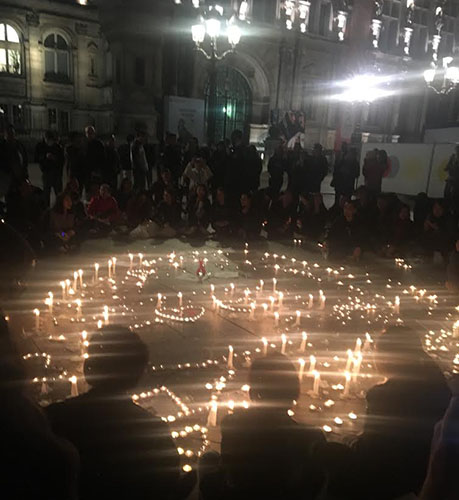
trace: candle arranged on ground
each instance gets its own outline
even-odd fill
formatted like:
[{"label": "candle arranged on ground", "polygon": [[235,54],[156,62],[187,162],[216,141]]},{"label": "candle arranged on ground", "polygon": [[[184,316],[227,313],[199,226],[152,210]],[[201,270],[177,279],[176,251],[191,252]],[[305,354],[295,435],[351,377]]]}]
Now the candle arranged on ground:
[{"label": "candle arranged on ground", "polygon": [[307,336],[306,332],[302,332],[302,340],[300,346],[300,352],[305,352],[307,340]]},{"label": "candle arranged on ground", "polygon": [[300,383],[302,382],[304,373],[305,361],[303,358],[301,358],[298,360],[299,364],[299,371],[298,375]]},{"label": "candle arranged on ground", "polygon": [[98,277],[99,265],[100,264],[96,263],[94,265],[94,283],[97,283],[98,281]]},{"label": "candle arranged on ground", "polygon": [[234,351],[233,346],[230,345],[228,348],[228,358],[227,365],[228,369],[232,369],[234,368],[233,363],[233,359]]}]

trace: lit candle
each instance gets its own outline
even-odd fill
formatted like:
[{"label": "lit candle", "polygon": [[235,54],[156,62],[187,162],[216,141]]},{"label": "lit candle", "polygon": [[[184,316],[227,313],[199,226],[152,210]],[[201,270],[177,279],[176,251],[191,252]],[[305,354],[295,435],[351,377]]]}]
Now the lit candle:
[{"label": "lit candle", "polygon": [[33,312],[35,316],[35,331],[38,332],[39,332],[40,326],[40,313],[39,309],[34,309]]},{"label": "lit candle", "polygon": [[69,378],[69,380],[71,383],[71,397],[76,397],[78,396],[78,392],[77,377],[75,376],[73,376]]},{"label": "lit candle", "polygon": [[325,309],[325,305],[326,299],[325,295],[324,295],[322,290],[320,290],[320,309]]},{"label": "lit candle", "polygon": [[296,317],[295,326],[300,326],[301,316],[301,311],[297,310],[296,313]]},{"label": "lit candle", "polygon": [[281,354],[285,354],[287,341],[287,336],[284,334],[282,334],[281,337],[282,344],[281,345]]},{"label": "lit candle", "polygon": [[228,407],[228,413],[231,414],[233,413],[235,405],[235,402],[233,400],[229,400],[227,405]]},{"label": "lit candle", "polygon": [[271,312],[275,312],[274,311],[275,298],[271,296],[269,298],[271,306],[270,305]]},{"label": "lit candle", "polygon": [[315,396],[319,396],[320,386],[320,373],[316,370],[314,370],[313,373],[314,378],[313,391],[313,395]]},{"label": "lit candle", "polygon": [[249,318],[250,320],[254,320],[255,319],[255,315],[256,303],[254,302],[252,302],[250,308],[250,313]]},{"label": "lit candle", "polygon": [[453,324],[453,338],[459,338],[459,320]]},{"label": "lit candle", "polygon": [[277,292],[276,291],[277,279],[275,278],[273,278],[273,293]]},{"label": "lit candle", "polygon": [[345,373],[345,384],[343,394],[342,396],[344,397],[348,397],[349,395],[351,378],[351,374],[347,370]]},{"label": "lit candle", "polygon": [[112,261],[110,258],[108,261],[108,277],[111,278],[112,272]]},{"label": "lit candle", "polygon": [[299,364],[299,373],[298,375],[300,383],[302,382],[304,373],[305,361],[303,358],[301,358],[298,360]]},{"label": "lit candle", "polygon": [[313,294],[309,294],[309,298],[308,307],[311,309],[313,306],[314,299]]},{"label": "lit candle", "polygon": [[49,310],[50,315],[52,316],[53,314],[53,294],[52,292],[48,292],[48,296],[47,303]]},{"label": "lit candle", "polygon": [[215,287],[212,283],[210,286],[211,294],[214,295],[215,289]]},{"label": "lit candle", "polygon": [[83,286],[83,270],[81,269],[79,269],[78,272],[80,287],[82,290]]},{"label": "lit candle", "polygon": [[162,295],[163,294],[159,293],[157,295],[157,303],[156,307],[157,309],[161,309],[162,303]]},{"label": "lit candle", "polygon": [[259,285],[260,283],[260,293],[261,293],[263,292],[264,282],[263,280],[260,280]]},{"label": "lit candle", "polygon": [[68,296],[70,289],[70,285],[71,283],[69,279],[67,279],[65,280],[66,288],[66,293]]},{"label": "lit candle", "polygon": [[264,303],[262,304],[263,312],[263,316],[266,316],[266,314],[268,310],[268,304]]},{"label": "lit candle", "polygon": [[218,406],[216,401],[212,400],[210,403],[210,408],[207,421],[207,427],[216,427],[217,425],[217,416]]},{"label": "lit candle", "polygon": [[66,285],[65,281],[61,281],[60,284],[60,285],[62,289],[62,300],[65,300],[66,296]]},{"label": "lit candle", "polygon": [[74,277],[73,288],[76,292],[77,289],[78,281],[78,273],[76,270],[73,274]]},{"label": "lit candle", "polygon": [[353,353],[351,349],[348,349],[347,352],[348,357],[347,360],[345,370],[345,372],[349,372],[350,371],[353,360]]},{"label": "lit candle", "polygon": [[112,266],[113,276],[115,276],[116,272],[116,265],[117,259],[116,257],[112,257]]},{"label": "lit candle", "polygon": [[81,355],[84,356],[86,348],[87,340],[87,335],[88,335],[86,331],[82,331],[81,334]]},{"label": "lit candle", "polygon": [[244,293],[245,298],[244,301],[245,306],[248,302],[248,300],[250,293],[251,292],[247,289],[246,290],[245,288]]},{"label": "lit candle", "polygon": [[228,355],[227,368],[231,370],[234,369],[233,360],[234,351],[233,346],[229,345],[228,350]]},{"label": "lit candle", "polygon": [[182,292],[178,292],[177,296],[178,298],[179,308],[182,308],[183,302],[183,297]]},{"label": "lit candle", "polygon": [[274,314],[274,317],[275,327],[278,327],[279,325],[279,312],[276,311]]},{"label": "lit candle", "polygon": [[280,267],[277,263],[274,267],[275,274],[277,277],[278,271],[280,268]]},{"label": "lit candle", "polygon": [[267,339],[263,337],[262,339],[263,347],[263,355],[265,356],[267,355],[268,343]]},{"label": "lit candle", "polygon": [[315,371],[316,361],[316,357],[314,355],[310,355],[310,361],[309,372],[311,373]]},{"label": "lit candle", "polygon": [[94,265],[94,283],[97,283],[98,281],[98,277],[99,265],[100,264],[96,263]]},{"label": "lit candle", "polygon": [[372,339],[369,333],[367,332],[366,331],[365,337],[365,341],[363,347],[363,351],[365,352],[369,351],[372,343]]},{"label": "lit candle", "polygon": [[356,355],[361,352],[362,341],[361,338],[357,338],[355,347],[354,351],[354,355]]},{"label": "lit candle", "polygon": [[132,253],[129,253],[130,265],[129,270],[132,270],[133,266],[133,262],[134,256]]},{"label": "lit candle", "polygon": [[283,299],[284,295],[283,292],[279,292],[278,295],[278,303],[279,309],[282,307],[283,303]]},{"label": "lit candle", "polygon": [[305,352],[307,340],[307,334],[306,332],[302,332],[302,341],[300,345],[300,352]]},{"label": "lit candle", "polygon": [[359,374],[362,361],[363,357],[361,353],[359,352],[357,356],[354,359],[353,374],[353,378],[354,382],[356,381]]},{"label": "lit candle", "polygon": [[139,261],[139,267],[142,267],[143,259],[143,255],[142,253],[138,253]]},{"label": "lit candle", "polygon": [[230,283],[231,293],[231,297],[233,297],[234,293],[235,287],[234,283]]},{"label": "lit candle", "polygon": [[82,307],[81,309],[82,303],[80,299],[76,299],[75,302],[75,303],[77,307],[77,320],[80,320],[82,315]]},{"label": "lit candle", "polygon": [[97,323],[97,328],[100,330],[102,328],[103,324],[102,320],[98,320]]},{"label": "lit candle", "polygon": [[107,325],[109,324],[109,309],[107,305],[105,305],[103,309],[103,314],[104,324]]},{"label": "lit candle", "polygon": [[400,297],[398,296],[395,297],[395,301],[394,310],[397,315],[398,314],[400,313]]}]

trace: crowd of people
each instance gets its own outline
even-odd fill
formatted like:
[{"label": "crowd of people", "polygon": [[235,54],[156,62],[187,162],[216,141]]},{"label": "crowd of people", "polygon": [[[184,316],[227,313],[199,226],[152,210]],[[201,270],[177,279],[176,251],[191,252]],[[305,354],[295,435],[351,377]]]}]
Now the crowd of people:
[{"label": "crowd of people", "polygon": [[[318,243],[329,259],[351,258],[357,261],[368,251],[387,257],[434,256],[448,265],[448,285],[459,288],[459,253],[456,247],[458,228],[455,179],[459,179],[459,163],[454,154],[447,167],[449,174],[444,200],[432,200],[421,192],[410,208],[395,195],[381,192],[382,181],[388,170],[388,158],[384,150],[369,151],[360,167],[357,151],[344,143],[334,160],[331,186],[335,188],[335,204],[327,210],[320,189],[330,167],[321,145],[317,143],[310,153],[297,143],[290,151],[281,142],[268,162],[269,184],[260,190],[262,161],[255,147],[244,144],[242,132],[234,131],[230,140],[218,143],[214,148],[201,147],[195,138],[180,144],[175,135],[168,133],[160,147],[149,143],[147,135],[141,132],[128,137],[125,143],[118,146],[113,135],[105,143],[98,139],[94,127],[88,125],[84,134],[71,134],[69,143],[63,147],[55,133],[49,131],[36,147],[35,158],[41,169],[43,189],[31,185],[27,171],[27,151],[16,138],[13,127],[9,127],[0,146],[0,186],[4,186],[5,202],[2,208],[4,219],[28,241],[37,254],[75,251],[84,239],[110,236],[119,240],[181,238],[200,242],[212,238],[224,244],[237,242],[275,240],[287,242],[297,239]],[[362,169],[365,184],[355,189]],[[56,196],[53,206],[49,207],[52,190]],[[63,187],[64,170],[68,181]]]},{"label": "crowd of people", "polygon": [[[136,333],[116,325],[106,326],[89,337],[88,355],[83,364],[89,392],[40,410],[28,397],[26,377],[5,319],[0,313],[0,420],[4,434],[2,485],[12,498],[62,499],[186,499],[196,485],[203,500],[239,498],[263,499],[396,500],[411,494],[422,500],[452,500],[459,497],[455,470],[459,456],[457,423],[459,406],[438,366],[424,351],[418,333],[404,326],[388,326],[375,343],[375,365],[385,382],[372,388],[366,395],[367,411],[363,432],[351,443],[328,442],[321,430],[296,421],[287,413],[299,396],[298,372],[287,356],[277,353],[255,359],[249,369],[250,408],[236,411],[221,422],[221,453],[207,452],[201,457],[197,471],[181,470],[180,457],[167,424],[135,404],[130,395],[144,373],[148,359],[146,347]],[[348,257],[357,260],[369,249],[389,256],[408,254],[416,241],[422,251],[449,259],[449,269],[459,269],[459,246],[455,251],[457,220],[443,201],[417,196],[412,222],[410,209],[394,196],[380,193],[385,155],[376,151],[366,158],[363,168],[368,184],[355,190],[359,169],[356,152],[345,147],[336,161],[333,180],[338,195],[334,208],[325,209],[319,187],[329,168],[321,147],[317,145],[311,155],[298,149],[288,153],[279,147],[269,162],[270,186],[259,191],[261,162],[255,149],[243,144],[241,134],[234,133],[231,144],[220,143],[213,152],[200,149],[194,140],[182,149],[169,134],[161,151],[153,153],[142,134],[117,148],[113,137],[106,146],[96,138],[94,128],[88,127],[84,142],[79,136],[62,150],[54,134],[48,134],[37,148],[37,160],[43,172],[43,190],[31,185],[27,173],[27,154],[10,128],[0,150],[2,183],[8,184],[4,219],[0,225],[0,301],[6,300],[22,289],[26,273],[40,249],[71,253],[84,238],[113,235],[131,238],[208,237],[223,239],[258,240],[264,230],[268,238],[288,240],[296,234],[322,244],[330,259]],[[153,183],[149,158],[155,158],[160,177]],[[281,192],[280,173],[288,175],[287,189]],[[70,171],[66,187],[60,184],[64,167]],[[57,194],[55,205],[48,208],[50,190]],[[107,157],[120,164],[114,171],[106,165]]]}]

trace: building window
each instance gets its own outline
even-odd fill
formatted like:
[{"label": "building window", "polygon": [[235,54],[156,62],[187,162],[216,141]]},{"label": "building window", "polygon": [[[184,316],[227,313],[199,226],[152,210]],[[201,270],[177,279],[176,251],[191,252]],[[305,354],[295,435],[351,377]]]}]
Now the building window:
[{"label": "building window", "polygon": [[47,36],[44,42],[45,52],[45,80],[48,80],[62,82],[70,82],[70,63],[69,65],[70,58],[69,47],[65,39],[61,35],[53,33]]},{"label": "building window", "polygon": [[48,108],[48,129],[57,131],[60,134],[64,135],[68,134],[70,127],[70,122],[69,111],[59,110],[55,108]]},{"label": "building window", "polygon": [[11,26],[0,22],[0,72],[18,75],[22,73],[21,58],[21,50],[20,39],[17,31]]},{"label": "building window", "polygon": [[145,59],[143,58],[137,57],[135,60],[134,77],[134,83],[140,86],[144,86],[145,84]]}]

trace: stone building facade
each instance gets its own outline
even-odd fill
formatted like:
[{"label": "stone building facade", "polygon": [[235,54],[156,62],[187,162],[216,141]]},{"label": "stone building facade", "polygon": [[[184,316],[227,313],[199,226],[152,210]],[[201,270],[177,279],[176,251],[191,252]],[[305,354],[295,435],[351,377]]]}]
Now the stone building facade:
[{"label": "stone building facade", "polygon": [[[218,138],[229,136],[233,127],[242,128],[252,142],[262,142],[272,124],[280,122],[290,109],[304,116],[307,143],[320,142],[331,149],[342,139],[421,141],[425,126],[442,126],[457,122],[459,111],[457,92],[439,96],[427,89],[422,75],[435,53],[439,60],[446,55],[456,56],[458,1],[451,0],[219,0],[218,4],[239,18],[244,33],[236,52],[217,63],[219,96]],[[208,101],[210,63],[195,48],[190,34],[201,0],[0,0],[0,105],[7,119],[32,136],[39,135],[48,128],[57,128],[63,135],[69,130],[81,130],[88,123],[95,124],[100,133],[114,132],[122,136],[137,129],[146,129],[152,138],[160,138],[166,130],[167,96],[176,96]],[[373,102],[342,102],[334,97],[343,90],[339,84],[360,74],[388,75],[386,96]],[[16,40],[11,29],[16,33],[19,44],[2,35],[2,26]],[[18,70],[14,52],[19,51],[20,64]]]}]

